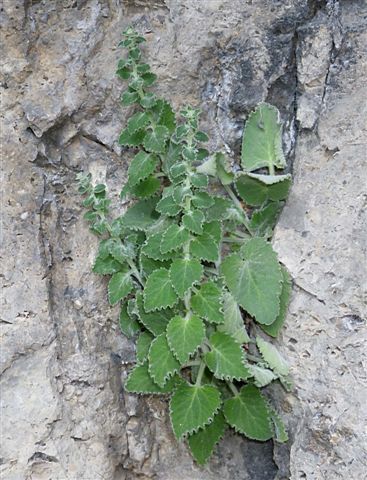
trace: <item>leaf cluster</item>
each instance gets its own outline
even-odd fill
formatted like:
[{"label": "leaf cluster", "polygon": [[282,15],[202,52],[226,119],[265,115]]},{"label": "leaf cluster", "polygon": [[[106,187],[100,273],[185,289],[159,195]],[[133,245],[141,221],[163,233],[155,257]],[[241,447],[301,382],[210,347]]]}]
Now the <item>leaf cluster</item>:
[{"label": "leaf cluster", "polygon": [[170,398],[170,416],[176,439],[185,439],[198,464],[205,464],[227,427],[231,427],[249,438],[264,441],[273,437],[281,442],[287,439],[281,419],[259,389],[277,380],[288,386],[288,367],[274,346],[264,338],[264,333],[275,338],[284,323],[291,287],[289,273],[279,262],[269,242],[274,226],[290,187],[290,176],[276,173],[286,166],[281,143],[282,136],[278,110],[267,104],[260,104],[247,120],[243,136],[241,168],[235,173],[224,153],[211,154],[204,146],[210,138],[199,127],[200,110],[189,106],[183,107],[177,118],[170,104],[150,91],[156,80],[148,65],[141,60],[141,47],[145,40],[130,27],[124,32],[121,46],[127,49],[127,57],[118,62],[117,75],[129,84],[121,97],[122,105],[136,107],[119,138],[119,144],[130,148],[133,157],[120,195],[132,201],[122,216],[109,220],[109,201],[104,185],[93,186],[90,175],[79,175],[79,192],[85,196],[84,204],[89,210],[85,215],[92,230],[102,238],[92,271],[109,276],[108,295],[110,305],[120,304],[120,327],[123,334],[136,339],[136,363],[125,384],[126,391],[138,394],[168,394]]}]

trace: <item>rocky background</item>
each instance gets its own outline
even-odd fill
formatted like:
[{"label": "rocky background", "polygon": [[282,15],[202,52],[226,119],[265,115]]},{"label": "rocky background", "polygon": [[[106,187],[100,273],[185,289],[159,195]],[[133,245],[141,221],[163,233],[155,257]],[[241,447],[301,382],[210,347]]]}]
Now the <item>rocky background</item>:
[{"label": "rocky background", "polygon": [[[1,9],[3,69],[2,73],[3,251],[1,262],[3,288],[1,322],[2,336],[2,430],[1,477],[5,480],[130,480],[134,479],[185,480],[363,480],[367,466],[365,427],[366,380],[365,315],[361,291],[365,288],[366,176],[366,2],[360,0],[3,0]],[[295,387],[291,395],[271,388],[290,430],[290,443],[285,446],[249,442],[229,432],[209,465],[203,470],[194,465],[184,445],[176,444],[171,433],[164,399],[138,398],[123,391],[123,381],[134,358],[134,345],[119,334],[116,310],[107,306],[105,281],[90,271],[98,242],[85,225],[74,181],[76,173],[82,169],[107,182],[116,201],[130,158],[115,142],[129,112],[120,107],[118,99],[123,86],[113,73],[121,53],[117,47],[122,29],[131,23],[147,37],[146,57],[159,77],[159,93],[169,98],[176,108],[188,102],[203,108],[203,128],[212,134],[212,148],[224,149],[237,162],[244,119],[256,104],[265,99],[279,108],[285,123],[284,143],[295,182],[275,234],[274,246],[294,278],[293,296],[286,328],[278,344],[291,366]]]}]

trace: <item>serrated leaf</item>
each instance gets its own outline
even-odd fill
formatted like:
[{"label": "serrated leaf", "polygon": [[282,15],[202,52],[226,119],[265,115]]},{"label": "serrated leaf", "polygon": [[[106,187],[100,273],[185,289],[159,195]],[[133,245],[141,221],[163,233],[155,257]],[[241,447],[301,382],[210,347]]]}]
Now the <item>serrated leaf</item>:
[{"label": "serrated leaf", "polygon": [[160,245],[162,240],[162,235],[160,232],[149,236],[146,241],[142,248],[142,253],[155,260],[163,261],[168,260],[176,256],[176,252],[170,252],[163,254],[160,249]]},{"label": "serrated leaf", "polygon": [[109,252],[115,260],[116,260],[122,264],[122,263],[126,262],[127,259],[131,259],[132,258],[134,253],[131,244],[129,244],[125,245],[120,239],[114,238],[116,239],[110,239],[111,241],[109,245]]},{"label": "serrated leaf", "polygon": [[169,135],[169,131],[167,127],[160,125],[155,125],[152,129],[148,130],[144,138],[143,145],[147,151],[156,153],[160,153],[164,152],[166,144],[166,140],[168,139]]},{"label": "serrated leaf", "polygon": [[209,234],[218,244],[221,240],[222,234],[222,229],[221,225],[219,221],[210,221],[212,222],[205,223],[203,226],[203,230],[204,234]]},{"label": "serrated leaf", "polygon": [[129,228],[133,230],[146,230],[154,224],[159,216],[159,213],[155,212],[155,208],[157,201],[156,197],[155,199],[143,200],[139,201],[129,208],[121,218],[121,225],[125,227]]},{"label": "serrated leaf", "polygon": [[183,185],[179,185],[174,188],[172,194],[174,199],[177,204],[182,204],[187,196],[191,196],[192,193],[189,186]]},{"label": "serrated leaf", "polygon": [[158,164],[158,157],[150,153],[147,153],[141,150],[132,160],[130,165],[128,169],[128,183],[130,186],[134,186],[143,180],[147,178],[153,173],[156,168]]},{"label": "serrated leaf", "polygon": [[188,444],[192,455],[199,465],[204,465],[208,460],[212,454],[215,446],[224,435],[226,428],[226,423],[223,415],[220,411],[214,418],[212,422],[198,431],[198,432],[191,435],[188,439]]},{"label": "serrated leaf", "polygon": [[197,191],[193,197],[192,199],[192,203],[198,208],[206,209],[214,205],[214,200],[212,196],[205,192],[199,192]]},{"label": "serrated leaf", "polygon": [[227,198],[221,197],[215,196],[217,197],[212,197],[215,203],[205,211],[205,216],[207,221],[220,220],[226,220],[229,216],[229,211],[233,206],[231,201]]},{"label": "serrated leaf", "polygon": [[252,215],[250,223],[250,228],[255,236],[263,236],[270,237],[282,209],[282,204],[279,202],[272,202],[261,209],[255,211]]},{"label": "serrated leaf", "polygon": [[148,72],[143,74],[142,73],[141,77],[143,80],[144,87],[148,87],[152,85],[155,81],[157,77],[157,75],[151,72]]},{"label": "serrated leaf", "polygon": [[178,226],[177,224],[173,224],[168,227],[168,229],[163,233],[160,247],[162,254],[172,251],[177,250],[183,246],[189,239],[189,232],[182,226]]},{"label": "serrated leaf", "polygon": [[113,305],[119,301],[124,298],[130,293],[133,288],[133,284],[130,272],[127,268],[126,270],[113,274],[109,282],[108,287],[108,296],[110,304]]},{"label": "serrated leaf", "polygon": [[205,218],[203,213],[199,210],[193,210],[183,215],[182,220],[182,222],[185,227],[185,228],[194,233],[198,234],[202,234],[203,230],[202,226]]},{"label": "serrated leaf", "polygon": [[209,139],[208,135],[204,132],[200,131],[197,131],[194,138],[199,142],[207,142]]},{"label": "serrated leaf", "polygon": [[161,185],[159,179],[154,176],[150,176],[136,185],[131,189],[131,193],[136,196],[140,198],[147,198],[151,197],[156,194],[158,190],[159,190]]},{"label": "serrated leaf", "polygon": [[144,108],[148,109],[153,107],[157,102],[158,100],[155,94],[151,93],[147,93],[141,98],[140,103],[140,105]]},{"label": "serrated leaf", "polygon": [[240,344],[248,343],[250,340],[245,327],[241,312],[238,304],[230,293],[226,292],[223,297],[223,312],[224,322],[218,326],[218,331],[226,333],[230,335]]},{"label": "serrated leaf", "polygon": [[133,337],[136,333],[140,331],[140,326],[138,322],[135,318],[131,318],[131,317],[128,313],[126,304],[125,304],[121,306],[121,308],[119,318],[119,324],[121,331],[125,336],[129,338]]},{"label": "serrated leaf", "polygon": [[181,207],[175,201],[172,195],[168,195],[160,200],[157,205],[156,210],[162,214],[164,215],[171,216],[175,216],[181,211]]},{"label": "serrated leaf", "polygon": [[131,147],[136,147],[142,144],[145,136],[145,131],[143,130],[139,130],[131,134],[127,127],[126,129],[125,128],[121,133],[119,139],[119,144]]},{"label": "serrated leaf", "polygon": [[173,315],[172,309],[165,309],[153,312],[146,312],[144,308],[144,303],[142,294],[139,293],[136,298],[136,303],[138,311],[138,315],[141,322],[155,337],[165,332],[168,324]]},{"label": "serrated leaf", "polygon": [[165,334],[161,334],[153,340],[150,347],[148,356],[149,364],[149,373],[155,383],[157,383],[162,389],[169,378],[180,369],[180,364],[174,356],[169,347],[166,336]]},{"label": "serrated leaf", "polygon": [[137,362],[139,363],[144,363],[148,356],[149,350],[151,344],[155,337],[148,332],[142,332],[139,336],[136,343],[136,352]]},{"label": "serrated leaf", "polygon": [[151,273],[147,279],[144,291],[144,308],[146,312],[149,312],[162,309],[173,306],[178,300],[176,293],[171,283],[169,275],[169,270],[162,268]]},{"label": "serrated leaf", "polygon": [[170,261],[168,260],[165,261],[155,260],[141,253],[140,257],[140,261],[141,269],[144,273],[145,277],[149,276],[153,271],[162,268],[169,268],[170,266]]},{"label": "serrated leaf", "polygon": [[219,246],[215,239],[211,235],[207,233],[203,233],[202,235],[199,235],[193,238],[190,243],[190,252],[193,256],[202,260],[206,260],[212,262],[216,262],[219,257]]},{"label": "serrated leaf", "polygon": [[150,119],[150,117],[148,113],[144,112],[138,112],[131,116],[127,123],[127,127],[129,131],[130,134],[132,134],[139,130],[141,130],[149,123]]},{"label": "serrated leaf", "polygon": [[211,176],[216,176],[216,160],[215,155],[211,155],[207,160],[196,168],[197,173],[202,173]]},{"label": "serrated leaf", "polygon": [[169,272],[171,282],[173,287],[180,298],[183,298],[186,292],[195,284],[199,282],[203,274],[203,268],[199,260],[193,259],[189,259],[186,258],[182,259],[177,259],[172,262]]},{"label": "serrated leaf", "polygon": [[194,162],[197,158],[197,151],[196,147],[192,146],[184,146],[182,149],[182,154],[183,158],[189,162]]},{"label": "serrated leaf", "polygon": [[241,173],[236,177],[235,186],[236,190],[243,201],[252,206],[257,206],[261,205],[267,201],[279,201],[287,198],[291,184],[291,176],[289,175],[269,176],[265,175],[245,174]]},{"label": "serrated leaf", "polygon": [[159,125],[162,125],[168,129],[169,133],[171,133],[175,130],[176,126],[175,114],[171,106],[167,101],[163,100],[159,117]]},{"label": "serrated leaf", "polygon": [[113,274],[121,270],[124,267],[119,262],[112,257],[112,255],[108,255],[107,257],[103,257],[99,256],[95,259],[95,262],[92,269],[94,273],[103,274],[101,275]]},{"label": "serrated leaf", "polygon": [[145,364],[135,366],[135,368],[131,372],[128,377],[124,387],[127,392],[141,394],[163,394],[172,392],[176,383],[174,378],[168,381],[163,388],[159,387],[156,383],[154,383],[149,373],[148,368],[148,362],[143,363]]},{"label": "serrated leaf", "polygon": [[230,336],[222,332],[214,332],[209,339],[210,351],[204,355],[206,365],[213,373],[216,378],[223,380],[244,380],[250,376],[250,373],[244,364],[245,360],[244,353],[241,346]]},{"label": "serrated leaf", "polygon": [[170,403],[170,413],[173,430],[177,439],[181,438],[187,434],[191,434],[198,431],[198,429],[203,427],[212,421],[221,404],[221,398],[219,390],[212,386],[202,386],[183,384],[178,387],[172,396]]},{"label": "serrated leaf", "polygon": [[261,325],[261,327],[269,336],[276,337],[281,329],[285,321],[288,307],[291,294],[291,278],[288,272],[285,267],[281,266],[283,280],[282,289],[280,297],[280,306],[279,313],[275,321],[270,325]]},{"label": "serrated leaf", "polygon": [[275,440],[280,443],[284,443],[288,441],[288,435],[283,422],[281,418],[275,410],[271,409],[270,410],[271,420],[272,420],[274,428],[275,436]]},{"label": "serrated leaf", "polygon": [[220,181],[223,185],[230,185],[233,181],[234,177],[234,173],[231,170],[231,168],[229,162],[227,158],[223,153],[219,152],[215,154],[216,168],[216,174]]},{"label": "serrated leaf", "polygon": [[275,373],[282,376],[286,376],[289,372],[289,368],[286,362],[276,348],[276,347],[262,339],[261,337],[256,337],[256,343],[258,348],[262,356],[265,361]]},{"label": "serrated leaf", "polygon": [[198,293],[194,295],[191,299],[191,304],[193,311],[210,322],[212,323],[221,324],[224,320],[222,308],[222,291],[213,281],[208,281],[200,287]]},{"label": "serrated leaf", "polygon": [[255,380],[255,385],[260,388],[264,387],[269,384],[278,377],[272,372],[272,370],[261,367],[257,365],[248,365],[249,372],[251,373],[251,376],[253,376]]},{"label": "serrated leaf", "polygon": [[203,341],[205,337],[205,327],[203,322],[199,317],[192,315],[185,318],[178,316],[173,317],[170,321],[167,327],[167,337],[168,343],[172,351],[181,364],[184,364],[189,358],[196,351]]},{"label": "serrated leaf", "polygon": [[282,148],[282,127],[279,112],[276,108],[266,103],[262,103],[252,112],[247,120],[244,131],[242,143],[241,164],[244,170],[251,172],[260,168],[267,167],[271,172],[274,167],[283,168],[287,165]]},{"label": "serrated leaf", "polygon": [[131,105],[139,100],[139,95],[137,92],[133,91],[126,91],[122,94],[121,98],[121,102],[123,106],[127,106]]},{"label": "serrated leaf", "polygon": [[272,432],[269,413],[266,402],[258,389],[252,385],[243,386],[238,395],[225,401],[223,409],[224,415],[228,423],[237,431],[254,440],[264,441],[269,440],[272,436]]},{"label": "serrated leaf", "polygon": [[193,186],[197,188],[206,188],[208,185],[208,176],[200,173],[196,173],[192,175],[191,175],[190,179]]},{"label": "serrated leaf", "polygon": [[228,288],[236,300],[250,315],[254,316],[259,323],[269,325],[275,320],[279,312],[279,301],[282,285],[282,273],[275,253],[270,244],[259,238],[253,238],[241,247],[240,252],[226,257],[221,266],[221,270]]},{"label": "serrated leaf", "polygon": [[186,164],[182,162],[183,163],[177,163],[170,168],[170,174],[171,178],[175,179],[180,176],[186,173],[186,168],[187,170]]}]

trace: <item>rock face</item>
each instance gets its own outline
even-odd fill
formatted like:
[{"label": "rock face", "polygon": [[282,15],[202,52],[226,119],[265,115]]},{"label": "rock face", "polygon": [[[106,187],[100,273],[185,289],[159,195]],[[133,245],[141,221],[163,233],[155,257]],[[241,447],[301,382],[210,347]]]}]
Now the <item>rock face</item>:
[{"label": "rock face", "polygon": [[[364,479],[366,462],[365,411],[365,312],[361,293],[366,278],[365,207],[366,69],[366,7],[363,0],[257,0],[62,0],[4,0],[1,15],[5,53],[2,78],[3,232],[2,376],[2,478],[9,480],[96,480],[155,479],[166,480],[282,480]],[[188,102],[203,108],[203,127],[212,133],[212,148],[224,148],[236,162],[244,119],[256,104],[264,99],[279,107],[285,123],[284,146],[293,167],[294,187],[275,234],[274,246],[294,278],[293,298],[285,331],[278,344],[292,367],[295,389],[291,394],[273,391],[290,428],[290,443],[283,447],[251,442],[229,433],[209,465],[201,470],[192,461],[184,445],[176,444],[171,433],[164,399],[139,399],[124,392],[122,383],[135,356],[133,344],[118,333],[117,312],[106,304],[105,282],[90,272],[97,242],[85,225],[74,181],[76,171],[85,170],[107,183],[116,201],[130,158],[115,142],[127,116],[118,101],[122,87],[113,73],[121,52],[116,48],[122,30],[130,23],[147,36],[146,57],[160,78],[158,90],[178,108]]]}]

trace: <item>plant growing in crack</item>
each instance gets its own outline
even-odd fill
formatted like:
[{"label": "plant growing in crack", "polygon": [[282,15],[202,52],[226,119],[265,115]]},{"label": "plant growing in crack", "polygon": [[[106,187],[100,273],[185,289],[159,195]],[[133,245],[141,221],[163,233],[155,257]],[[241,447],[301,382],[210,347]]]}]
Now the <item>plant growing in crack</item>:
[{"label": "plant growing in crack", "polygon": [[[276,380],[288,387],[288,367],[274,346],[264,339],[265,334],[275,337],[284,323],[291,287],[289,273],[279,262],[269,242],[274,226],[290,187],[290,175],[276,174],[287,165],[282,150],[282,135],[278,110],[267,104],[260,104],[247,120],[242,143],[241,170],[234,173],[223,153],[210,154],[203,146],[209,137],[199,129],[199,110],[189,106],[182,108],[178,121],[170,104],[149,91],[157,78],[141,60],[141,45],[145,39],[128,27],[120,45],[128,50],[127,58],[119,61],[116,75],[130,83],[120,98],[123,105],[137,107],[119,138],[119,144],[131,148],[135,154],[128,169],[128,178],[120,197],[135,200],[120,217],[110,220],[106,185],[93,186],[90,174],[78,176],[80,193],[86,195],[83,205],[89,209],[85,215],[93,232],[102,237],[93,269],[95,273],[111,276],[107,287],[110,305],[121,304],[120,325],[123,334],[136,339],[136,363],[125,384],[126,391],[138,394],[160,394],[170,396],[170,415],[173,431],[177,439],[186,439],[193,456],[200,465],[205,463],[228,426],[251,439],[265,441],[272,438],[282,443],[288,439],[282,421],[260,389]],[[213,194],[213,185],[219,185],[222,194]]]}]

